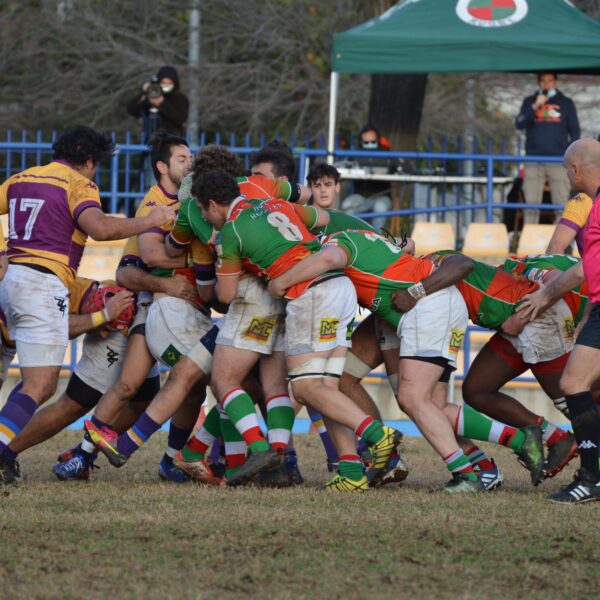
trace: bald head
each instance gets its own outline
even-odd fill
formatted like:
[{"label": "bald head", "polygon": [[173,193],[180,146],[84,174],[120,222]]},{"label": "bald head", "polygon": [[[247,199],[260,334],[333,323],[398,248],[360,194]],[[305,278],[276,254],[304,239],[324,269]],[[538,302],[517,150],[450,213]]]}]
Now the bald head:
[{"label": "bald head", "polygon": [[591,138],[582,138],[572,143],[568,148],[565,154],[565,160],[576,162],[582,165],[594,167],[600,169],[600,142]]},{"label": "bald head", "polygon": [[574,142],[570,145],[565,153],[563,162],[572,187],[575,191],[585,193],[594,198],[597,190],[600,186],[600,142],[591,138],[583,138]]}]

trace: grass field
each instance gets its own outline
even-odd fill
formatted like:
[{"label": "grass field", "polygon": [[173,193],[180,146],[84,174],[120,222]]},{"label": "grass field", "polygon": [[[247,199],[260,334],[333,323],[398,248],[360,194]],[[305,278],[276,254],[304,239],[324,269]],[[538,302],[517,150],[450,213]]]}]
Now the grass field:
[{"label": "grass field", "polygon": [[568,598],[595,598],[600,582],[600,502],[570,508],[543,502],[543,496],[568,481],[573,468],[535,489],[530,486],[528,474],[503,447],[495,453],[508,478],[502,490],[485,495],[452,497],[429,492],[448,478],[439,460],[422,439],[407,439],[404,454],[413,471],[402,488],[377,490],[361,495],[329,495],[315,489],[327,476],[319,440],[314,434],[296,437],[306,486],[283,490],[206,488],[194,485],[176,486],[159,482],[155,473],[166,436],[160,433],[121,470],[112,469],[101,457],[101,469],[93,473],[93,481],[58,483],[50,472],[57,452],[72,444],[80,435],[72,430],[22,455],[21,467],[28,480],[16,488],[0,489],[0,598],[104,598],[329,598]]}]

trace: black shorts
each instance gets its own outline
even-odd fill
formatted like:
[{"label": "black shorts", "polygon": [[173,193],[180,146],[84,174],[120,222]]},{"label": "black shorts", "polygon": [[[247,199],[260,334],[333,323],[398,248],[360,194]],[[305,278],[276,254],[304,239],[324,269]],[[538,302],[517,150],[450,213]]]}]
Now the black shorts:
[{"label": "black shorts", "polygon": [[84,408],[90,410],[96,406],[103,394],[99,391],[87,384],[74,373],[70,377],[66,390],[66,393],[69,398]]},{"label": "black shorts", "polygon": [[422,362],[426,362],[437,365],[443,368],[444,370],[437,381],[444,383],[448,383],[450,379],[451,374],[456,370],[456,367],[450,365],[448,359],[441,357],[419,357],[413,356],[411,357],[401,357],[401,359],[417,360]]},{"label": "black shorts", "polygon": [[597,303],[591,311],[588,319],[576,340],[575,344],[591,347],[596,349],[600,349],[600,303]]}]

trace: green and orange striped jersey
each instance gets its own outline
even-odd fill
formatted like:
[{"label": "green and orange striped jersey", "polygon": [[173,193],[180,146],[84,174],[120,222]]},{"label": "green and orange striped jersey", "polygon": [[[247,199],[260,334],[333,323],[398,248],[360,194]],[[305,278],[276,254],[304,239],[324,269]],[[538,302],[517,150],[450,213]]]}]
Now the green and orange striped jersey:
[{"label": "green and orange striped jersey", "polygon": [[[455,284],[464,299],[468,309],[469,317],[474,324],[490,329],[499,329],[506,319],[510,317],[523,297],[536,289],[536,285],[520,277],[514,276],[507,272],[474,259],[474,269],[462,280]],[[452,250],[443,250],[427,256],[437,263],[441,263],[445,257],[462,253]]]},{"label": "green and orange striped jersey", "polygon": [[418,258],[406,253],[384,236],[371,231],[357,230],[348,230],[333,234],[323,240],[323,246],[337,246],[344,250],[349,257],[344,272],[352,281],[356,289],[359,304],[377,314],[396,329],[403,314],[393,307],[392,294],[399,290],[408,288],[431,274],[435,267],[429,259]]},{"label": "green and orange striped jersey", "polygon": [[[505,260],[502,268],[508,272],[521,275],[532,282],[545,281],[552,270],[566,271],[580,262],[576,257],[559,254],[541,254],[522,257],[510,257]],[[583,281],[582,285],[567,293],[562,297],[569,307],[576,326],[580,321],[585,311],[588,300],[589,293],[587,281]]]},{"label": "green and orange striped jersey", "polygon": [[[308,230],[316,225],[318,213],[314,207],[293,204],[281,199],[269,199],[239,210],[239,205],[244,206],[249,202],[240,197],[230,208],[230,218],[221,229],[217,238],[217,276],[237,275],[247,270],[268,280],[276,278],[311,253],[319,250],[319,242]],[[286,295],[289,300],[301,295],[311,282],[304,282],[293,287]]]},{"label": "green and orange striped jersey", "polygon": [[[204,219],[200,208],[192,197],[182,200],[176,223],[170,234],[173,241],[180,246],[189,244],[195,236],[204,243],[208,243],[213,233],[213,227]],[[273,180],[266,177],[254,176],[236,178],[240,191],[241,196],[246,199],[256,199],[263,200],[271,198],[279,198],[293,202],[299,198],[299,187],[285,180]]]}]

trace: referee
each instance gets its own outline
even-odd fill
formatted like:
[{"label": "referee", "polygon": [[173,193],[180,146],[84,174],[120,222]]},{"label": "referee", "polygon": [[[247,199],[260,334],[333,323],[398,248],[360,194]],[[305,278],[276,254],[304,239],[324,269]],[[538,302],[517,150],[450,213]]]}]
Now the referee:
[{"label": "referee", "polygon": [[600,500],[600,474],[599,459],[600,437],[600,413],[591,393],[591,388],[600,377],[600,142],[592,139],[581,139],[570,145],[565,154],[563,162],[572,188],[577,192],[584,193],[595,199],[584,230],[584,252],[582,261],[564,273],[550,285],[527,297],[520,311],[535,318],[538,313],[557,300],[565,293],[581,284],[585,278],[589,287],[589,299],[585,314],[579,327],[580,331],[560,381],[561,388],[564,393],[580,455],[581,467],[576,473],[573,482],[547,498],[554,502],[572,504]]}]

